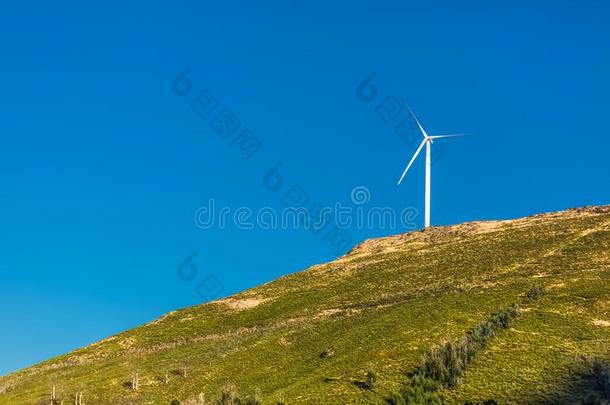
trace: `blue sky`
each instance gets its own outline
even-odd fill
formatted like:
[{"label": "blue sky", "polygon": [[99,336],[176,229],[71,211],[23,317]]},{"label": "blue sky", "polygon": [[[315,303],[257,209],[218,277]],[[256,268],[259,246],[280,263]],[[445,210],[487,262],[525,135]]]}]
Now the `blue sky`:
[{"label": "blue sky", "polygon": [[[0,375],[148,321],[168,311],[248,288],[337,256],[337,250],[323,235],[302,229],[244,230],[230,224],[223,228],[198,229],[193,213],[212,198],[219,206],[281,209],[283,195],[296,184],[319,204],[350,203],[350,192],[359,185],[369,189],[370,203],[399,210],[411,206],[423,212],[423,160],[418,160],[400,189],[395,182],[417,146],[400,138],[376,111],[389,95],[406,99],[431,133],[466,132],[470,136],[447,141],[441,158],[434,162],[432,178],[432,223],[439,225],[481,219],[502,219],[578,206],[610,203],[608,148],[610,72],[610,5],[604,1],[476,2],[409,2],[352,1],[331,3],[247,2],[106,2],[99,6],[64,2],[3,5],[0,14],[0,135],[0,304],[3,316],[0,343]],[[229,108],[263,145],[246,161],[237,145],[218,136],[210,122],[222,108]],[[199,117],[188,103],[206,88],[219,103],[208,118]],[[356,229],[348,229],[352,242],[405,231],[401,229]],[[188,66],[191,91],[184,97],[172,92],[172,80]],[[283,188],[274,192],[265,187],[263,177],[279,162]],[[368,102],[357,96],[358,85],[373,72],[376,97]],[[195,264],[198,272],[192,281],[179,278],[176,271],[179,265]],[[209,292],[201,295],[196,288],[204,283]]]}]

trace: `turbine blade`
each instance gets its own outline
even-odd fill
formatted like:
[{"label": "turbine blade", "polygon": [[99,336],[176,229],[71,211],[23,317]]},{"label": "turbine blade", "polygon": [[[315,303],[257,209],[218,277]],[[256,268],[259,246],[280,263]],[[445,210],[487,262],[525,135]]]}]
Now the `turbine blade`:
[{"label": "turbine blade", "polygon": [[466,136],[466,134],[450,134],[448,135],[437,135],[429,136],[430,139],[437,139],[455,137],[459,137]]},{"label": "turbine blade", "polygon": [[415,114],[410,107],[404,100],[400,99],[401,103],[403,104],[403,108],[406,107],[406,108],[410,113],[416,122],[424,138],[428,138],[428,135],[419,121]]},{"label": "turbine blade", "polygon": [[420,152],[427,141],[427,139],[424,139],[421,143],[416,151],[410,161],[399,180],[397,184],[398,185],[400,185],[402,181],[409,169]]}]

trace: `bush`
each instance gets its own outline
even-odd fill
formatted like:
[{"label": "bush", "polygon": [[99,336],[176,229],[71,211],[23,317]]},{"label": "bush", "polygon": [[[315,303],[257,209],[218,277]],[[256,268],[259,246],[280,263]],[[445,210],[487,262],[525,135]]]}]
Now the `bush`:
[{"label": "bush", "polygon": [[449,387],[454,387],[458,382],[464,368],[468,363],[470,358],[474,358],[474,347],[466,340],[459,343],[448,342],[439,350],[429,351],[426,356],[423,367],[420,369],[420,373],[424,376],[439,382],[443,385]]},{"label": "bush", "polygon": [[536,300],[543,296],[546,292],[546,290],[544,286],[539,285],[535,285],[527,292],[526,296],[526,300],[527,302],[531,302]]},{"label": "bush", "polygon": [[[510,327],[514,318],[520,314],[519,307],[516,303],[493,315],[487,320],[482,322],[469,331],[464,339],[458,342],[448,342],[441,347],[427,352],[422,365],[413,373],[409,382],[403,386],[400,395],[395,394],[387,399],[388,404],[440,404],[443,400],[443,387],[456,387],[466,366],[474,360],[478,351],[485,347],[489,340],[502,330]],[[482,404],[486,405],[495,405],[495,400],[488,400]]]},{"label": "bush", "polygon": [[235,389],[231,386],[226,386],[221,392],[219,396],[214,403],[217,405],[240,405],[241,401],[236,394]]},{"label": "bush", "polygon": [[420,404],[439,405],[443,403],[444,398],[442,385],[437,381],[430,378],[424,377],[418,374],[414,374],[409,383],[402,388],[401,393],[401,401],[396,402],[389,402],[396,398],[392,396],[387,402],[398,405],[407,404]]},{"label": "bush", "polygon": [[320,354],[320,358],[325,359],[330,357],[334,355],[334,349],[332,348],[324,348]]},{"label": "bush", "polygon": [[596,388],[599,390],[602,397],[604,399],[610,400],[610,367],[606,364],[599,360],[594,360],[591,369],[591,373],[595,380],[596,384]]},{"label": "bush", "polygon": [[370,370],[366,373],[366,378],[364,383],[363,386],[365,389],[373,389],[375,384],[376,379],[376,375],[374,371]]},{"label": "bush", "polygon": [[487,320],[476,326],[467,333],[466,338],[457,343],[449,342],[439,349],[431,350],[426,354],[423,365],[418,371],[421,375],[439,382],[446,387],[453,387],[457,385],[465,367],[473,361],[479,351],[501,330],[510,327],[514,318],[519,315],[519,308],[517,304],[514,304],[509,307],[493,315]]},{"label": "bush", "polygon": [[391,405],[406,405],[406,402],[402,395],[403,394],[398,394],[394,393],[387,397],[386,400],[386,404]]},{"label": "bush", "polygon": [[608,401],[603,400],[598,393],[590,393],[585,396],[585,397],[582,403],[582,405],[607,405]]},{"label": "bush", "polygon": [[[222,390],[217,398],[213,403],[215,405],[261,405],[261,401],[259,393],[255,394],[255,396],[244,400],[240,399],[235,389],[232,385],[228,385]],[[277,403],[282,403],[281,401]]]}]

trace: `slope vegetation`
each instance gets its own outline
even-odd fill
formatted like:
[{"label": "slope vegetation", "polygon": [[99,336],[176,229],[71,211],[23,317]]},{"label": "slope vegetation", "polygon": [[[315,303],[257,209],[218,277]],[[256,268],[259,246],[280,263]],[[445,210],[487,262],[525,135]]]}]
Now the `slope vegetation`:
[{"label": "slope vegetation", "polygon": [[[231,386],[243,398],[261,397],[264,403],[380,403],[401,390],[411,372],[421,364],[426,352],[463,338],[469,330],[515,302],[522,303],[533,285],[545,286],[546,295],[522,307],[519,316],[482,349],[464,371],[456,385],[444,390],[445,403],[481,402],[490,398],[500,403],[580,403],[595,386],[588,374],[587,357],[610,360],[610,206],[577,209],[508,221],[478,222],[429,229],[365,242],[340,259],[293,274],[223,300],[175,311],[150,323],[7,376],[0,379],[0,404],[50,404],[53,386],[57,403],[73,404],[80,393],[84,404],[150,404],[195,403],[216,398],[221,388]],[[368,384],[372,372],[375,384]]]}]

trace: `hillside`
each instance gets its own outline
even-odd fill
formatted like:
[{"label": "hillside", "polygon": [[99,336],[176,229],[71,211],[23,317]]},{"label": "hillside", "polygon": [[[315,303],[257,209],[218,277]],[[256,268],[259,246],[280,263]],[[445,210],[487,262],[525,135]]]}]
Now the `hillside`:
[{"label": "hillside", "polygon": [[[580,403],[593,385],[587,374],[586,356],[610,360],[610,206],[576,209],[507,221],[476,222],[447,227],[438,227],[364,242],[339,260],[313,267],[219,301],[171,312],[152,322],[0,379],[0,404],[50,404],[51,387],[55,385],[57,398],[65,398],[65,404],[74,404],[75,393],[82,392],[84,404],[169,404],[175,400],[185,402],[201,393],[208,399],[216,398],[221,388],[231,384],[242,397],[262,396],[263,403],[382,403],[407,381],[407,374],[420,364],[425,352],[446,342],[459,340],[473,327],[515,302],[522,304],[521,313],[509,328],[495,336],[466,369],[457,386],[445,390],[446,403],[476,402],[492,398],[501,403]],[[546,294],[534,302],[525,301],[525,296],[534,284],[544,286]],[[377,375],[373,389],[362,387],[369,369]],[[138,389],[130,387],[136,372]]]}]

